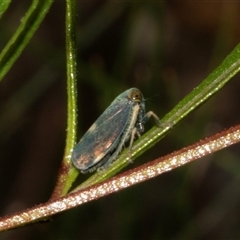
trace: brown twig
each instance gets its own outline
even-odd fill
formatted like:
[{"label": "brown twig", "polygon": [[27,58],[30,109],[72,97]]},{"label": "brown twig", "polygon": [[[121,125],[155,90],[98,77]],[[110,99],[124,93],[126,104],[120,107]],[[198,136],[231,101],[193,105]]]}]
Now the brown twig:
[{"label": "brown twig", "polygon": [[59,199],[50,201],[44,204],[42,204],[13,215],[4,217],[0,219],[0,231],[3,231],[26,225],[27,224],[39,221],[56,214],[67,210],[82,204],[99,198],[128,187],[155,177],[162,173],[166,172],[190,162],[224,148],[236,143],[240,141],[240,125],[237,125],[198,142],[188,147],[182,149],[166,156],[155,160],[129,171],[123,173],[106,181],[82,190],[77,191]]}]

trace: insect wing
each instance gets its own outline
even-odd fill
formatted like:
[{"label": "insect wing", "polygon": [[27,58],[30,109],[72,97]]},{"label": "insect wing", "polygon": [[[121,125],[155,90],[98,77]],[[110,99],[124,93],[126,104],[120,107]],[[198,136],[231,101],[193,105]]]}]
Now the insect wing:
[{"label": "insect wing", "polygon": [[96,121],[90,128],[75,147],[72,154],[72,160],[75,166],[81,170],[85,171],[93,167],[101,161],[106,155],[111,153],[116,147],[119,141],[120,141],[121,135],[125,129],[132,111],[132,105],[127,101],[120,101],[118,102],[113,102],[105,111]]}]

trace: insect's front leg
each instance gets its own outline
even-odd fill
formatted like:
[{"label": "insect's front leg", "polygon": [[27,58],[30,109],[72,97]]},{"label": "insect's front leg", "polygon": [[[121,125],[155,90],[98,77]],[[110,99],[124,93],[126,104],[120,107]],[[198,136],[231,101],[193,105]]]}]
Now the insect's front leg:
[{"label": "insect's front leg", "polygon": [[154,112],[150,111],[144,116],[144,117],[141,124],[145,124],[151,116],[152,117],[153,117],[155,121],[157,126],[161,128],[169,127],[170,128],[174,125],[170,122],[168,122],[162,123],[158,117]]},{"label": "insect's front leg", "polygon": [[150,117],[153,117],[156,123],[159,127],[162,127],[162,124],[160,120],[156,114],[154,112],[150,111],[147,113],[146,114],[142,120],[142,123],[140,123],[144,125],[147,121],[148,121]]}]

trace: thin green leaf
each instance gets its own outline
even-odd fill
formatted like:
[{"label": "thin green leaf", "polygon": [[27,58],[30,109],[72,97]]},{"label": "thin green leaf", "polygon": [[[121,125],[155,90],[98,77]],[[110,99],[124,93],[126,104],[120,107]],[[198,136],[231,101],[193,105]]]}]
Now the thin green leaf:
[{"label": "thin green leaf", "polygon": [[12,37],[4,48],[0,54],[0,82],[12,66],[21,53],[28,43],[35,32],[38,28],[52,4],[53,0],[33,0],[32,4],[29,8],[26,14],[23,18],[18,28]]},{"label": "thin green leaf", "polygon": [[0,18],[1,18],[3,14],[7,9],[8,7],[11,2],[11,0],[2,0],[0,3]]}]

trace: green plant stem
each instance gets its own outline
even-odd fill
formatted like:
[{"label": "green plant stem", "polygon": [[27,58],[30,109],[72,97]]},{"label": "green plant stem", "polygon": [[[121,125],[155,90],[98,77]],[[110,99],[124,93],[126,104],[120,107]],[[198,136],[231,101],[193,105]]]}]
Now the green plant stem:
[{"label": "green plant stem", "polygon": [[62,164],[60,168],[59,175],[55,189],[51,198],[57,198],[66,194],[69,190],[72,184],[78,175],[80,173],[71,165],[71,151],[74,146],[76,141],[77,119],[77,88],[76,84],[77,82],[76,63],[76,50],[75,27],[75,18],[76,14],[75,12],[76,4],[76,0],[66,0],[66,51],[67,73],[67,89],[68,105],[67,114],[68,112],[67,121],[67,134],[65,151],[64,158]]}]

